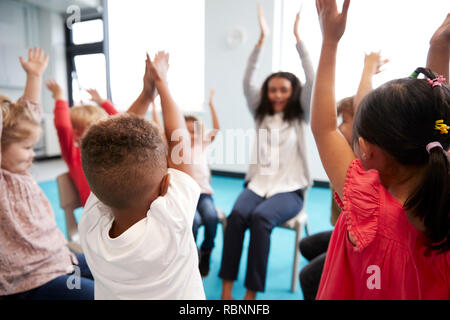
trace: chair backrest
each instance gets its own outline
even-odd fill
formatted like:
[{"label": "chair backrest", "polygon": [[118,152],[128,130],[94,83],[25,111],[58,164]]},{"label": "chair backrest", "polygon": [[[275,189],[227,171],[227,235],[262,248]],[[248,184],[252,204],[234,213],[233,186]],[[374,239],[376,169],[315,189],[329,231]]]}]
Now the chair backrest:
[{"label": "chair backrest", "polygon": [[59,195],[60,207],[64,210],[65,214],[66,225],[68,238],[69,242],[73,241],[78,242],[79,240],[77,222],[74,214],[74,210],[82,206],[81,203],[78,192],[68,172],[57,176],[57,182]]}]

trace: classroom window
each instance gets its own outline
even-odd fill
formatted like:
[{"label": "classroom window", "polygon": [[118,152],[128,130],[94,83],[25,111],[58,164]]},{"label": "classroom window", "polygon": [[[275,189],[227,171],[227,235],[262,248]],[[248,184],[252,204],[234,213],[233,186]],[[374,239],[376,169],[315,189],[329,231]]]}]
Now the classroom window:
[{"label": "classroom window", "polygon": [[74,23],[72,27],[72,31],[73,43],[76,45],[82,44],[99,42],[103,41],[103,21],[100,19],[96,19],[94,20],[84,21],[82,22]]},{"label": "classroom window", "polygon": [[75,67],[76,73],[72,75],[72,86],[73,98],[75,103],[87,102],[90,100],[90,96],[86,91],[86,89],[94,88],[99,92],[100,96],[107,98],[107,87],[105,73],[106,75],[106,65],[104,53],[99,53],[97,54],[78,55],[74,57]]},{"label": "classroom window", "polygon": [[[336,100],[356,94],[364,63],[364,54],[373,51],[381,51],[382,58],[387,58],[391,61],[383,67],[384,71],[373,78],[374,87],[393,79],[407,77],[419,66],[425,66],[430,39],[435,30],[441,25],[450,9],[450,2],[446,0],[438,0],[428,1],[416,0],[402,1],[380,0],[366,0],[364,1],[352,1],[349,10],[346,30],[340,42],[337,59],[336,84]],[[304,77],[299,57],[295,48],[295,38],[293,34],[293,27],[296,13],[302,8],[299,32],[310,54],[315,70],[318,64],[322,38],[314,1],[286,0],[281,0],[282,11],[281,28],[282,32],[279,44],[274,44],[274,50],[280,49],[278,65],[280,69],[293,72],[303,81]],[[343,0],[338,0],[338,5],[341,9]]]},{"label": "classroom window", "polygon": [[110,98],[107,73],[108,68],[105,50],[105,42],[107,37],[104,33],[104,14],[102,8],[86,8],[81,11],[81,21],[74,23],[70,28],[66,27],[66,51],[68,82],[68,97],[70,106],[87,103],[92,103],[86,89],[96,89],[104,99]]},{"label": "classroom window", "polygon": [[204,103],[204,39],[205,35],[204,0],[187,1],[183,0],[151,0],[145,1],[131,0],[129,1],[108,1],[110,71],[111,89],[114,102],[120,111],[126,110],[136,98],[142,90],[146,51],[153,58],[156,52],[163,50],[170,53],[169,62],[170,66],[168,75],[169,87],[176,102],[183,111],[201,111]]}]

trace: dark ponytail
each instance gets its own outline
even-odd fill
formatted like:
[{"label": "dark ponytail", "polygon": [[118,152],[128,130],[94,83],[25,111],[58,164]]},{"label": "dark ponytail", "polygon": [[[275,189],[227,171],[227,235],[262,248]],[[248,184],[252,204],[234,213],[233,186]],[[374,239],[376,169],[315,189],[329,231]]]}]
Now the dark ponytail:
[{"label": "dark ponytail", "polygon": [[[450,206],[450,184],[449,157],[447,151],[438,146],[429,149],[428,163],[426,165],[422,182],[404,204],[405,209],[416,213],[417,217],[421,218],[426,228],[426,235],[429,241],[430,248],[442,251],[446,251],[450,249],[450,236],[449,232],[450,222],[449,218]],[[432,86],[429,82],[434,98],[434,109],[443,111],[442,116],[448,115],[449,103],[449,95],[444,92],[447,89],[441,85]],[[448,145],[449,133],[440,132],[434,128],[433,136],[434,140],[429,142],[440,142],[440,140],[446,140]],[[423,74],[430,80],[436,79],[437,75],[433,73],[430,69],[421,68],[417,68],[413,74]],[[448,125],[448,116],[446,119]]]},{"label": "dark ponytail", "polygon": [[449,218],[450,206],[450,187],[449,160],[447,154],[439,147],[434,147],[430,152],[429,159],[424,172],[424,177],[422,182],[404,204],[405,209],[415,213],[417,217],[422,218],[426,229],[426,236],[429,241],[429,248],[444,251],[450,250]]},{"label": "dark ponytail", "polygon": [[[433,86],[425,79],[416,79],[419,74],[423,74],[430,80],[436,79],[436,75],[428,69],[418,68],[411,77],[391,81],[381,86],[367,95],[362,101],[355,117],[353,132],[355,141],[361,137],[387,151],[398,163],[413,168],[418,167],[423,168],[423,177],[416,189],[409,196],[404,205],[405,209],[423,221],[425,228],[425,233],[429,248],[443,252],[450,250],[450,221],[449,217],[450,207],[450,190],[449,157],[447,153],[450,143],[450,129],[448,133],[435,129],[436,121],[442,120],[446,125],[450,125],[450,88],[444,84]],[[438,142],[442,147],[436,146],[427,152],[426,147],[432,142]]]}]

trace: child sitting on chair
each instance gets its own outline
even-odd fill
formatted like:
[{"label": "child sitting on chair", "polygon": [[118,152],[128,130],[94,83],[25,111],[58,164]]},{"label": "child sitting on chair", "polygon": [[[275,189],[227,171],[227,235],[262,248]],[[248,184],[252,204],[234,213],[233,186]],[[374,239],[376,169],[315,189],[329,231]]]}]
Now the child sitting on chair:
[{"label": "child sitting on chair", "polygon": [[[55,101],[54,118],[54,122],[57,132],[61,151],[61,155],[68,167],[70,175],[78,191],[81,202],[83,207],[90,193],[90,189],[83,172],[81,164],[81,157],[79,148],[80,140],[87,128],[97,121],[105,118],[109,115],[117,114],[118,112],[110,102],[106,100],[101,102],[101,108],[93,105],[80,105],[69,109],[69,104],[65,97],[62,89],[56,81],[52,80],[46,82],[46,86],[50,90]],[[93,89],[90,93],[95,101],[101,96]]]},{"label": "child sitting on chair", "polygon": [[194,166],[193,175],[194,180],[199,184],[201,191],[194,220],[193,227],[194,238],[197,239],[198,229],[203,222],[204,228],[204,240],[200,248],[200,256],[199,269],[203,278],[208,275],[210,267],[210,256],[214,246],[214,242],[217,230],[218,214],[212,196],[213,190],[210,184],[211,176],[211,172],[208,164],[207,153],[208,147],[214,140],[219,130],[219,123],[213,103],[214,90],[211,88],[210,95],[209,104],[211,112],[213,124],[213,130],[205,134],[203,124],[196,116],[190,115],[184,115],[186,125],[191,137],[191,142],[193,162]]},{"label": "child sitting on chair", "polygon": [[[0,228],[0,299],[11,300],[38,300],[57,299],[61,300],[72,299],[86,300],[94,298],[94,284],[88,267],[82,253],[75,256],[69,251],[64,236],[56,223],[52,206],[29,171],[35,154],[33,148],[42,136],[41,122],[43,110],[40,102],[42,82],[42,76],[47,66],[49,58],[41,48],[29,49],[27,61],[20,57],[21,64],[26,73],[26,83],[23,95],[16,104],[6,97],[0,96]],[[80,288],[72,291],[68,285],[72,277],[76,277],[79,269]]]},{"label": "child sitting on chair", "polygon": [[[152,62],[147,56],[150,83],[154,84],[160,95],[166,135],[168,139],[169,157],[162,137],[156,125],[142,118],[131,115],[115,116],[92,125],[82,140],[81,152],[83,168],[92,192],[85,206],[79,228],[82,248],[95,279],[95,299],[205,299],[203,285],[198,268],[198,255],[192,231],[194,216],[200,192],[198,184],[190,177],[192,165],[183,158],[190,153],[190,140],[183,117],[172,98],[167,86],[168,55],[160,51]],[[182,146],[174,139],[170,139],[173,134],[180,134]]]}]

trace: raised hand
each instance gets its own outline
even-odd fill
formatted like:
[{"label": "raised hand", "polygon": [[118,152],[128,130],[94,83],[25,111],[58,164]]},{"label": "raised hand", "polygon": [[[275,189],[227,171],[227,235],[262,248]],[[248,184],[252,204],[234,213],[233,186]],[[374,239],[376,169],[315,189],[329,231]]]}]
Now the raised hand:
[{"label": "raised hand", "polygon": [[257,11],[258,9],[258,20],[260,28],[261,34],[260,32],[260,37],[258,42],[258,46],[261,48],[265,38],[270,34],[270,29],[265,18],[263,10],[261,4],[258,4]]},{"label": "raised hand", "polygon": [[316,5],[323,36],[321,52],[315,80],[313,94],[311,104],[311,128],[323,166],[336,192],[342,197],[346,175],[349,166],[355,157],[350,146],[345,138],[339,131],[337,125],[335,90],[336,58],[339,41],[345,30],[347,15],[350,0],[345,0],[343,6],[342,13],[338,13],[336,0],[316,0]]},{"label": "raised hand", "polygon": [[157,91],[158,84],[165,83],[167,76],[166,77],[168,66],[168,55],[163,52],[159,52],[155,57],[154,62],[152,62],[147,52],[146,55],[145,68],[145,72],[143,78],[143,90],[127,111],[129,113],[133,113],[145,117],[149,106],[154,100],[159,91]]},{"label": "raised hand", "polygon": [[96,89],[86,89],[86,90],[89,94],[91,96],[91,100],[95,102],[99,105],[103,104],[105,101],[106,100],[102,98]]},{"label": "raised hand", "polygon": [[430,42],[437,41],[446,41],[448,45],[450,41],[450,13],[448,13],[446,18],[439,28],[435,31],[430,41]]},{"label": "raised hand", "polygon": [[205,139],[204,140],[204,144],[205,142],[208,144],[212,142],[214,140],[220,129],[220,126],[217,114],[214,106],[213,99],[215,92],[216,91],[212,88],[210,89],[209,98],[209,105],[211,113],[213,128],[207,135]]},{"label": "raised hand", "polygon": [[41,77],[46,68],[49,60],[49,55],[47,54],[44,55],[44,51],[41,49],[36,47],[32,49],[30,48],[28,52],[28,59],[26,62],[20,55],[19,59],[21,64],[27,75]]},{"label": "raised hand", "polygon": [[163,51],[159,51],[155,56],[152,63],[147,53],[147,59],[146,61],[149,72],[148,75],[148,81],[155,83],[156,87],[158,86],[158,82],[162,82],[167,83],[167,74],[169,66],[169,54]]},{"label": "raised hand", "polygon": [[143,79],[143,93],[144,93],[153,100],[157,94],[156,90],[155,85],[152,79],[151,74],[149,61],[151,61],[147,53],[146,58],[146,64],[145,73]]},{"label": "raised hand", "polygon": [[211,88],[209,94],[209,105],[212,105],[213,103],[213,99],[215,92],[214,88]]},{"label": "raised hand", "polygon": [[438,29],[434,33],[430,40],[430,46],[428,51],[426,67],[431,69],[434,72],[441,75],[446,79],[445,83],[449,84],[449,71],[450,49],[450,12],[444,21]]},{"label": "raised hand", "polygon": [[372,81],[373,76],[381,72],[381,67],[389,61],[388,59],[381,60],[380,52],[371,52],[370,54],[366,54],[364,61],[364,66],[357,92],[353,101],[354,115],[356,112],[362,99],[371,91],[373,90],[373,86]]},{"label": "raised hand", "polygon": [[53,99],[56,101],[57,100],[65,100],[64,92],[63,91],[59,84],[54,80],[48,80],[46,83],[46,87],[51,91]]},{"label": "raised hand", "polygon": [[301,42],[299,41],[301,40],[298,32],[298,27],[300,19],[300,13],[299,11],[296,15],[296,17],[294,25],[294,34],[297,42]]},{"label": "raised hand", "polygon": [[22,57],[18,57],[20,62],[27,75],[23,97],[25,99],[36,103],[40,103],[42,84],[42,76],[47,66],[49,58],[48,54],[44,54],[43,50],[36,47],[28,50],[28,59],[26,62]]},{"label": "raised hand", "polygon": [[323,37],[323,42],[325,43],[330,42],[337,43],[340,39],[345,31],[347,16],[350,0],[344,0],[343,7],[340,14],[337,7],[336,0],[316,0],[316,5]]},{"label": "raised hand", "polygon": [[382,72],[381,67],[390,61],[388,60],[390,59],[381,59],[381,57],[380,52],[371,52],[370,54],[366,54],[365,57],[364,64],[364,68],[373,75]]}]

